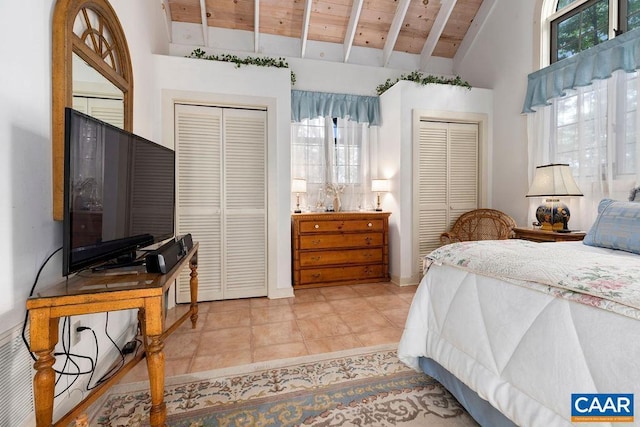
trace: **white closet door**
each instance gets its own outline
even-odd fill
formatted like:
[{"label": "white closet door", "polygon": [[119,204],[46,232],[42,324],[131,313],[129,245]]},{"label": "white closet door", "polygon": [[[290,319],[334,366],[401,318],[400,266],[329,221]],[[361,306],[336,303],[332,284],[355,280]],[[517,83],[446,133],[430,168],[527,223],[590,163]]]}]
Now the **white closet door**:
[{"label": "white closet door", "polygon": [[[182,105],[176,105],[176,150],[178,154],[178,234],[191,233],[194,240],[200,241],[199,260],[199,300],[210,300],[262,296],[267,295],[266,231],[266,112],[262,111]],[[188,302],[188,274],[179,281],[177,302]]]},{"label": "white closet door", "polygon": [[73,108],[78,111],[79,111],[122,129],[124,126],[124,111],[123,100],[121,99],[97,98],[93,97],[73,96]]},{"label": "white closet door", "polygon": [[449,153],[448,182],[448,195],[449,213],[447,230],[460,215],[471,210],[478,208],[478,125],[466,123],[449,123]]},{"label": "white closet door", "polygon": [[225,277],[224,299],[261,296],[267,295],[266,233],[266,113],[261,111],[234,109],[225,109],[223,114],[224,156],[224,208],[223,212],[224,238],[223,265]]},{"label": "white closet door", "polygon": [[439,239],[441,233],[447,231],[462,213],[475,209],[478,205],[478,125],[474,123],[452,123],[420,121],[418,139],[416,146],[414,175],[416,184],[414,200],[418,203],[417,210],[417,271],[421,271],[423,257],[441,245]]},{"label": "white closet door", "polygon": [[[175,105],[175,139],[177,178],[176,205],[176,231],[178,235],[192,233],[192,239],[200,244],[198,256],[198,277],[199,281],[198,294],[199,300],[215,300],[223,298],[222,281],[222,225],[221,221],[222,209],[222,109],[189,105]],[[184,271],[178,281],[176,300],[180,303],[189,301],[189,271]]]}]

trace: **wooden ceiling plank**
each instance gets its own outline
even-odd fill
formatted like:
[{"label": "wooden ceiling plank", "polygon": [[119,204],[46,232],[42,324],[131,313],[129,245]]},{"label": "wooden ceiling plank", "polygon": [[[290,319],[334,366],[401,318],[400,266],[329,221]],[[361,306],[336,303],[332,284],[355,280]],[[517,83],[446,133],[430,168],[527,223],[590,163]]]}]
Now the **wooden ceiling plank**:
[{"label": "wooden ceiling plank", "polygon": [[208,35],[208,23],[207,19],[206,0],[200,0],[201,21],[203,37],[203,44],[206,48],[207,47],[209,46]]},{"label": "wooden ceiling plank", "polygon": [[303,58],[305,57],[306,46],[308,37],[309,29],[309,25],[312,6],[312,0],[306,0],[305,5],[304,12],[304,16],[302,25],[301,48],[301,52],[300,57]]},{"label": "wooden ceiling plank", "polygon": [[254,53],[258,53],[260,49],[260,11],[260,0],[255,0],[254,9]]},{"label": "wooden ceiling plank", "polygon": [[388,63],[394,48],[409,6],[411,0],[399,0],[389,31],[387,35],[383,51],[383,67],[387,65]]},{"label": "wooden ceiling plank", "polygon": [[[496,0],[441,0],[344,0],[158,0],[164,10],[167,33],[170,43],[173,38],[173,22],[187,22],[203,26],[202,31],[205,46],[212,46],[209,37],[210,27],[254,32],[254,49],[256,53],[261,51],[261,34],[272,34],[301,40],[301,53],[305,56],[309,40],[343,44],[343,62],[350,61],[354,45],[377,49],[383,54],[380,62],[387,66],[395,51],[421,55],[419,68],[424,69],[433,56],[453,59],[454,70],[472,48],[486,18],[495,8]],[[403,21],[398,16],[404,4],[408,4]]]},{"label": "wooden ceiling plank", "polygon": [[456,4],[457,0],[441,0],[442,5],[422,50],[420,62],[422,70],[426,70],[426,68],[436,45]]},{"label": "wooden ceiling plank", "polygon": [[348,62],[353,43],[355,36],[358,23],[364,0],[354,0],[351,13],[350,18],[346,32],[343,47],[344,45],[344,63]]},{"label": "wooden ceiling plank", "polygon": [[172,43],[172,26],[171,13],[170,6],[168,0],[160,0],[161,5],[163,12],[164,20],[167,33],[168,41],[170,43]]},{"label": "wooden ceiling plank", "polygon": [[474,18],[473,21],[465,35],[453,59],[453,70],[455,74],[461,63],[473,46],[488,17],[491,13],[497,2],[497,0],[483,0],[483,1]]},{"label": "wooden ceiling plank", "polygon": [[199,8],[197,0],[169,0],[170,9],[171,15],[171,20],[174,22],[178,22],[199,23]]}]

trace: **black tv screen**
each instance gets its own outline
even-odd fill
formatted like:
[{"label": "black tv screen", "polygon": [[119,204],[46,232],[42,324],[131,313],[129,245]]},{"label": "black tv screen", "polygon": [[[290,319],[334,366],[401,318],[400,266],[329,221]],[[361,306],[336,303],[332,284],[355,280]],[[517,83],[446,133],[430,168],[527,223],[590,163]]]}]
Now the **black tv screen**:
[{"label": "black tv screen", "polygon": [[85,268],[111,262],[120,257],[124,259],[132,257],[136,250],[174,236],[175,190],[175,154],[173,150],[74,110],[68,107],[65,112],[65,166],[63,260],[63,276]]}]

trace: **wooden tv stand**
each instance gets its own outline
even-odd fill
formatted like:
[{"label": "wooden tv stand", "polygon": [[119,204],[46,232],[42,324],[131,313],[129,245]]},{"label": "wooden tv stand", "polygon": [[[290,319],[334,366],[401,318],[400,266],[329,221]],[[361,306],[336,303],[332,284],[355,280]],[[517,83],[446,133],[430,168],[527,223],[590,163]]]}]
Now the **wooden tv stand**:
[{"label": "wooden tv stand", "polygon": [[[139,309],[138,316],[145,351],[132,359],[113,377],[96,388],[79,404],[54,425],[66,426],[146,355],[147,359],[151,398],[150,419],[151,426],[165,426],[166,408],[163,398],[164,390],[164,339],[189,317],[194,329],[198,318],[197,295],[197,253],[199,244],[195,243],[193,247],[170,272],[164,275],[146,273],[143,266],[123,272],[107,271],[97,273],[81,272],[70,278],[40,292],[26,301],[30,322],[30,350],[36,354],[34,385],[34,401],[37,427],[52,426],[55,380],[53,350],[58,341],[59,318],[69,316],[132,309]],[[165,293],[177,278],[180,272],[188,266],[191,270],[190,288],[191,302],[190,309],[172,325],[165,329]]]}]

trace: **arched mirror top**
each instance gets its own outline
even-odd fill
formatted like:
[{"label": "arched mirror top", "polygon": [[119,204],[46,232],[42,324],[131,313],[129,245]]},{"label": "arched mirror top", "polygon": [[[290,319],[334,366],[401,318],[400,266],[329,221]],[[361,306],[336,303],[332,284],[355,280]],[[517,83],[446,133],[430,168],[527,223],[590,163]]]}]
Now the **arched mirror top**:
[{"label": "arched mirror top", "polygon": [[52,27],[52,115],[53,179],[53,217],[57,220],[63,220],[64,176],[64,108],[74,106],[74,85],[77,91],[78,83],[75,78],[79,73],[77,67],[79,58],[98,75],[116,88],[121,94],[122,103],[121,122],[125,130],[132,131],[133,89],[133,79],[131,61],[125,36],[115,12],[107,0],[58,0],[55,6]]}]

